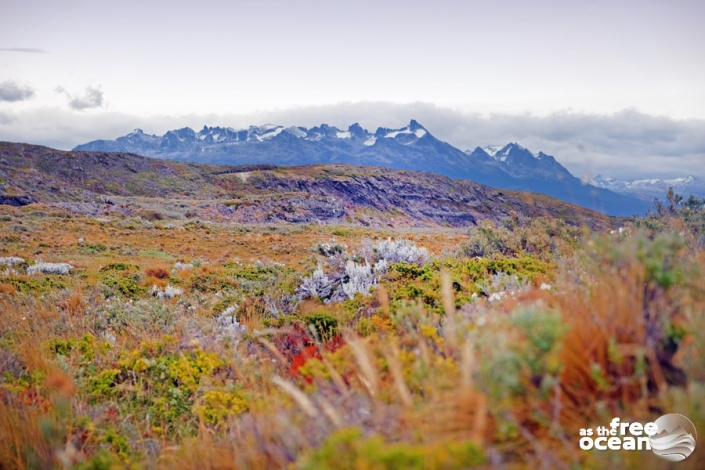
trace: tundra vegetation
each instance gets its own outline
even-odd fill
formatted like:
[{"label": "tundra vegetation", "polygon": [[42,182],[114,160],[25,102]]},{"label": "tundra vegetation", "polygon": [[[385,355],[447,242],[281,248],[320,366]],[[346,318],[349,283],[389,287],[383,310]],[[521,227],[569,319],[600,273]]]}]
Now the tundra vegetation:
[{"label": "tundra vegetation", "polygon": [[[646,217],[626,220],[620,229],[591,230],[551,218],[524,219],[516,216],[466,229],[395,229],[304,224],[248,225],[131,216],[75,217],[60,211],[0,207],[0,468],[166,468],[436,469],[487,468],[665,468],[653,453],[580,451],[579,428],[607,425],[615,415],[625,422],[649,422],[666,413],[682,413],[705,431],[705,212],[702,201],[673,198]],[[701,469],[705,448],[702,444],[678,469]]]}]

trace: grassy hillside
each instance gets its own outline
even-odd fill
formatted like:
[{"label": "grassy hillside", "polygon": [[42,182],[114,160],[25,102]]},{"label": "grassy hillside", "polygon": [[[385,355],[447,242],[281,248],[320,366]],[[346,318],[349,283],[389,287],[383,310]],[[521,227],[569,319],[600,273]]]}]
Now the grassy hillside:
[{"label": "grassy hillside", "polygon": [[[613,417],[645,423],[667,413],[682,413],[703,430],[705,390],[705,276],[704,209],[664,209],[662,215],[635,220],[607,235],[571,226],[558,219],[509,217],[498,226],[488,220],[470,229],[365,227],[360,225],[254,224],[114,215],[87,217],[34,205],[0,209],[0,468],[413,468],[664,468],[663,461],[649,451],[607,452],[579,449],[580,428],[608,426]],[[702,446],[677,468],[696,469],[704,459]]]}]

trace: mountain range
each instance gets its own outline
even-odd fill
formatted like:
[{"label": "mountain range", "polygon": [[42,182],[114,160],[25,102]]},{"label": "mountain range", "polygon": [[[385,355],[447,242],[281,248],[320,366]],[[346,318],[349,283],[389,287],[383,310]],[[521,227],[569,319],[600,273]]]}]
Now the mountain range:
[{"label": "mountain range", "polygon": [[599,175],[590,180],[590,184],[596,187],[607,189],[614,192],[635,197],[647,201],[653,201],[654,198],[662,198],[669,188],[673,188],[674,192],[687,197],[691,195],[700,198],[705,198],[705,180],[692,175],[680,178],[666,179],[653,179],[623,180]]},{"label": "mountain range", "polygon": [[372,134],[356,123],[343,130],[324,124],[311,128],[270,125],[254,126],[244,130],[206,126],[199,132],[186,128],[169,131],[161,136],[148,134],[139,129],[114,140],[98,140],[74,147],[76,151],[121,152],[177,161],[233,165],[256,164],[296,165],[337,163],[431,172],[457,179],[469,180],[502,189],[538,192],[584,207],[612,215],[626,215],[643,214],[650,205],[644,200],[606,188],[584,183],[574,176],[553,157],[542,152],[533,153],[516,143],[464,151],[434,137],[429,131],[414,119],[408,125],[400,129],[379,128]]}]

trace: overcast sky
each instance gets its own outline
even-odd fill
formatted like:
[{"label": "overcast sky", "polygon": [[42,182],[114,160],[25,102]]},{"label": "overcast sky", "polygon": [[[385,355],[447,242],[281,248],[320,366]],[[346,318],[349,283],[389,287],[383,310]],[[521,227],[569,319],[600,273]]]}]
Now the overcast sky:
[{"label": "overcast sky", "polygon": [[324,122],[344,127],[357,120],[367,128],[400,126],[415,117],[438,137],[463,149],[515,141],[533,150],[553,154],[577,175],[603,173],[619,176],[666,176],[689,173],[705,176],[705,9],[704,1],[466,1],[278,1],[188,2],[155,0],[135,2],[2,0],[0,14],[0,139],[69,148],[89,140],[118,137],[137,127],[160,134],[173,127],[212,125],[238,127],[267,123],[310,126]]}]

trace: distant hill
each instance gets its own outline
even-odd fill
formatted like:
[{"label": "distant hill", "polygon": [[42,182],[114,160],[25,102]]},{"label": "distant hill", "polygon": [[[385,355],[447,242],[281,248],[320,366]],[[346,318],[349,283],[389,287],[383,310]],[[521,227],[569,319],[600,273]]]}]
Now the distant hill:
[{"label": "distant hill", "polygon": [[360,223],[366,225],[465,227],[474,225],[484,220],[501,221],[513,214],[523,219],[541,216],[558,217],[573,225],[586,225],[594,228],[614,226],[619,221],[601,214],[539,194],[496,189],[466,180],[455,180],[431,173],[338,164],[284,167],[267,165],[231,166],[175,162],[122,153],[75,151],[66,152],[28,144],[0,143],[0,197],[24,198],[21,205],[38,202],[91,213],[115,210],[130,213],[129,203],[123,198],[156,198],[174,204],[182,201],[197,209],[197,216],[209,219],[248,223],[275,222],[310,223]]},{"label": "distant hill", "polygon": [[368,166],[378,166],[435,173],[457,179],[469,180],[499,188],[540,192],[577,205],[613,215],[631,215],[644,213],[649,205],[638,199],[615,193],[607,189],[584,184],[572,175],[552,157],[542,153],[535,154],[515,143],[493,149],[477,149],[465,152],[436,138],[425,127],[412,119],[408,126],[398,129],[379,128],[372,134],[356,123],[343,130],[324,124],[312,128],[269,125],[252,127],[244,130],[206,126],[199,132],[186,128],[170,131],[161,136],[147,134],[139,129],[115,140],[99,140],[76,146],[75,151],[100,151],[125,152],[168,160],[232,165],[253,164],[297,165],[338,163]]}]

